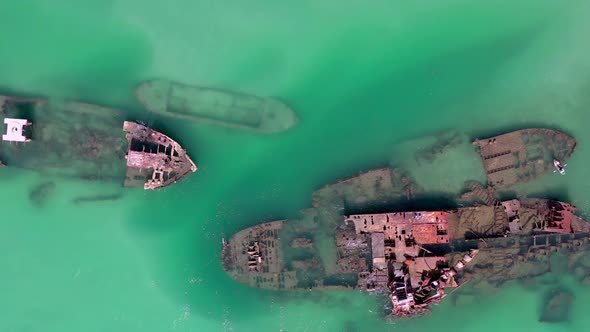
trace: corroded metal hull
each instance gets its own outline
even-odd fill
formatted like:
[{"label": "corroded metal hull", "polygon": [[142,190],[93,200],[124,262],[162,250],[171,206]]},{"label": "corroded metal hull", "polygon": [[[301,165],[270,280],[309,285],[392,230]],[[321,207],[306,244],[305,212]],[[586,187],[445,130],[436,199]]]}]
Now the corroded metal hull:
[{"label": "corroded metal hull", "polygon": [[[455,288],[467,281],[482,281],[499,284],[506,281],[534,277],[550,271],[549,253],[557,250],[580,251],[590,240],[590,224],[574,215],[575,208],[566,203],[542,199],[528,199],[519,206],[518,219],[511,211],[514,201],[505,201],[500,217],[494,207],[479,206],[443,211],[420,211],[344,216],[334,232],[323,224],[323,217],[316,214],[305,220],[280,220],[257,225],[240,231],[224,244],[222,251],[222,263],[226,272],[236,280],[250,286],[276,290],[321,289],[356,289],[388,295],[392,302],[392,316],[407,317],[428,312],[430,304],[442,301]],[[568,231],[555,225],[563,222],[567,223]]]},{"label": "corroded metal hull", "polygon": [[266,98],[211,88],[192,86],[165,80],[152,80],[140,84],[135,91],[136,98],[148,111],[167,116],[188,120],[237,128],[264,133],[274,133],[283,131],[288,129],[297,123],[297,118],[292,110],[281,102],[271,98]]},{"label": "corroded metal hull", "polygon": [[549,270],[548,253],[558,250],[576,251],[584,248],[590,237],[590,224],[575,215],[575,207],[567,203],[544,199],[530,199],[495,201],[490,206],[480,205],[434,211],[395,212],[374,214],[344,215],[345,206],[354,209],[377,202],[377,206],[409,197],[421,191],[405,173],[397,169],[377,169],[315,191],[313,208],[303,211],[301,220],[282,220],[264,223],[240,231],[223,244],[222,264],[225,271],[237,281],[255,287],[278,290],[331,289],[353,289],[381,293],[390,297],[393,316],[406,317],[428,312],[430,304],[442,301],[452,289],[468,281],[484,280],[495,283],[539,275]]},{"label": "corroded metal hull", "polygon": [[[515,201],[505,201],[499,216],[496,207],[478,206],[439,211],[396,212],[380,214],[352,215],[343,217],[334,234],[335,256],[331,261],[337,265],[332,266],[318,259],[322,254],[317,250],[314,233],[322,225],[296,220],[280,220],[253,226],[237,233],[224,245],[223,266],[236,280],[252,286],[273,289],[318,288],[333,288],[330,282],[341,277],[344,282],[347,273],[356,274],[367,270],[370,265],[370,256],[360,258],[359,254],[368,255],[377,249],[368,247],[371,242],[366,235],[381,233],[385,240],[408,234],[417,245],[411,248],[398,245],[397,258],[407,255],[417,257],[424,254],[420,249],[432,247],[430,251],[452,256],[456,251],[460,253],[472,249],[494,252],[505,248],[534,249],[544,248],[548,250],[563,246],[573,245],[576,240],[584,240],[590,233],[590,224],[574,214],[575,208],[566,203],[543,199],[527,199],[522,201],[519,210],[519,221],[514,222],[514,215],[510,216],[506,211]],[[262,261],[248,270],[248,255],[244,253],[244,245],[258,241],[263,250]],[[563,212],[567,229],[556,227],[551,216],[554,205]],[[323,277],[311,280],[300,277],[306,269],[319,269],[317,276]],[[355,282],[341,285],[345,288],[364,288]],[[270,277],[280,275],[279,279]],[[432,256],[426,252],[425,257]]]},{"label": "corroded metal hull", "polygon": [[197,170],[196,164],[192,161],[186,152],[178,143],[167,136],[143,125],[138,123],[125,121],[123,127],[128,144],[126,156],[125,155],[127,168],[124,186],[129,187],[139,186],[143,185],[144,189],[148,190],[161,188],[175,183],[189,174]]},{"label": "corroded metal hull", "polygon": [[[303,211],[301,220],[277,221],[254,226],[237,233],[225,244],[222,260],[225,270],[237,280],[252,286],[273,289],[303,289],[317,286],[316,280],[331,275],[337,274],[337,266],[333,264],[322,264],[324,262],[336,261],[337,252],[333,232],[342,223],[343,209],[348,208],[356,208],[373,204],[385,205],[407,200],[420,191],[408,174],[397,168],[382,168],[364,172],[358,175],[318,189],[313,195],[313,208]],[[264,241],[264,250],[270,250],[263,256],[264,262],[271,261],[274,262],[257,273],[250,273],[247,263],[247,257],[241,255],[245,244],[257,240]],[[325,288],[345,288],[356,284],[356,276],[347,284],[340,283],[337,276],[332,280],[328,280],[321,285]],[[315,244],[325,241],[326,245],[321,252]],[[288,261],[289,268],[285,269],[281,264]]]},{"label": "corroded metal hull", "polygon": [[[468,192],[454,202],[455,209],[409,211],[402,209],[389,213],[345,215],[344,211],[391,210],[391,206],[403,206],[425,194],[408,173],[400,169],[387,168],[372,170],[317,190],[313,195],[313,208],[304,211],[302,220],[283,220],[261,224],[238,232],[222,247],[222,261],[225,271],[238,281],[256,287],[280,290],[313,289],[357,289],[386,294],[391,302],[391,316],[408,317],[428,312],[429,306],[448,297],[448,288],[457,289],[466,283],[482,281],[499,284],[509,280],[528,278],[550,271],[549,254],[555,251],[567,252],[573,261],[572,268],[586,273],[590,268],[581,268],[584,263],[576,252],[587,250],[590,239],[590,224],[575,214],[576,206],[554,200],[529,198],[499,201],[494,190],[527,182],[551,171],[555,159],[564,160],[570,157],[577,145],[574,139],[560,132],[547,129],[526,129],[474,142],[478,147],[488,178],[488,188],[475,181],[468,181],[465,185]],[[441,135],[433,146],[416,155],[417,160],[431,162],[448,148],[461,143],[460,134]],[[473,196],[486,205],[478,205],[465,199]]]},{"label": "corroded metal hull", "polygon": [[[137,177],[133,183],[125,180],[131,167],[126,159],[129,153],[133,148],[131,136],[123,131],[124,115],[117,110],[95,105],[72,101],[50,102],[44,99],[32,99],[4,96],[0,96],[1,121],[7,122],[13,119],[22,119],[29,123],[23,130],[26,140],[12,141],[19,138],[5,137],[0,148],[0,158],[6,166],[30,169],[49,175],[88,180],[125,182],[126,186],[143,186],[148,189],[156,189],[152,186],[145,186],[152,178],[153,170],[146,166],[141,174],[142,178]],[[187,167],[191,172],[197,169],[184,150],[178,147],[173,151],[179,151],[185,163],[181,166],[174,165],[178,170],[177,175],[185,176]],[[135,124],[151,134],[144,141],[144,146],[154,147],[153,138],[167,137],[141,125]],[[168,138],[165,145],[179,145]]]}]

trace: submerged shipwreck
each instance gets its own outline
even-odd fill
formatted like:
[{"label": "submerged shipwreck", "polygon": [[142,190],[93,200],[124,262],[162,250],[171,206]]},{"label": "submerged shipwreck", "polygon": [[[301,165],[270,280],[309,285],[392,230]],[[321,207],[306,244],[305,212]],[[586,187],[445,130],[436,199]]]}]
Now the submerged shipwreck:
[{"label": "submerged shipwreck", "polygon": [[533,128],[520,130],[476,141],[472,143],[477,146],[482,159],[489,186],[496,188],[505,188],[516,184],[528,182],[542,175],[555,171],[566,173],[562,162],[570,157],[576,148],[576,141],[571,137],[559,131],[541,128]]},{"label": "submerged shipwreck", "polygon": [[[301,220],[282,220],[264,223],[241,230],[223,243],[221,260],[224,270],[237,281],[255,287],[280,290],[315,289],[355,289],[383,295],[389,297],[387,313],[393,317],[406,317],[429,312],[430,305],[439,302],[467,282],[480,279],[499,284],[509,280],[532,277],[550,271],[549,253],[558,250],[574,251],[584,247],[590,240],[590,224],[575,214],[576,207],[567,203],[549,199],[523,198],[502,201],[497,198],[495,190],[549,172],[553,159],[570,157],[576,142],[560,132],[544,130],[524,130],[506,135],[534,135],[528,138],[527,147],[536,145],[539,149],[516,155],[511,152],[497,156],[483,147],[481,151],[483,162],[497,158],[498,164],[526,160],[527,163],[493,172],[489,188],[477,182],[466,182],[467,193],[457,200],[455,206],[442,209],[407,209],[423,197],[422,204],[433,201],[415,182],[407,171],[394,167],[372,170],[317,190],[313,196],[313,208],[303,211]],[[384,210],[388,213],[349,213],[349,211]],[[500,149],[506,138],[497,137],[495,142]],[[513,148],[524,146],[511,142]]]},{"label": "submerged shipwreck", "polygon": [[109,181],[119,181],[127,187],[141,186],[145,189],[157,189],[170,185],[198,169],[181,146],[170,138],[139,123],[124,121],[122,114],[116,110],[95,105],[70,101],[52,103],[44,99],[0,96],[0,114],[6,130],[2,137],[2,144],[0,148],[0,159],[5,166],[25,168],[37,171],[43,174],[88,180]]},{"label": "submerged shipwreck", "polygon": [[[297,232],[297,225],[289,225],[290,221],[282,220],[262,224],[240,231],[224,244],[222,259],[224,269],[235,279],[250,286],[280,290],[307,289],[356,289],[387,294],[391,300],[391,312],[395,317],[426,313],[430,304],[439,302],[447,296],[450,288],[460,286],[465,277],[465,272],[487,274],[486,278],[507,280],[530,276],[527,269],[532,262],[540,263],[537,258],[560,248],[574,248],[590,240],[590,224],[574,214],[575,207],[564,202],[542,199],[515,199],[502,202],[497,206],[477,206],[437,211],[416,211],[353,215],[347,215],[333,233],[331,241],[317,239],[309,232]],[[320,252],[328,242],[335,246],[329,261]]]},{"label": "submerged shipwreck", "polygon": [[166,116],[243,129],[263,133],[274,133],[287,130],[299,121],[291,109],[278,100],[199,86],[192,86],[166,80],[152,80],[140,84],[135,91],[136,98],[148,111]]}]

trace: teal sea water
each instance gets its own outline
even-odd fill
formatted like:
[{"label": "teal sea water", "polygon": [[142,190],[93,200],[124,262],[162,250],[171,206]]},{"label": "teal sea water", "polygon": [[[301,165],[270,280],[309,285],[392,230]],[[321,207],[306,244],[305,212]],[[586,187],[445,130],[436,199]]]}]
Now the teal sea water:
[{"label": "teal sea water", "polygon": [[[248,288],[231,280],[220,267],[221,238],[263,221],[298,216],[298,211],[309,206],[313,190],[341,178],[390,163],[409,166],[408,151],[422,147],[410,142],[408,148],[396,148],[403,142],[455,128],[474,137],[532,125],[562,129],[578,139],[578,149],[569,163],[567,177],[547,176],[535,183],[517,190],[521,193],[543,193],[574,202],[584,214],[590,213],[590,147],[590,62],[589,55],[590,3],[583,1],[380,1],[249,1],[143,1],[135,0],[81,1],[5,0],[0,2],[2,44],[0,48],[0,83],[1,91],[85,100],[130,111],[129,118],[142,120],[180,141],[200,167],[198,172],[173,186],[157,192],[125,191],[121,200],[79,205],[70,202],[75,196],[122,191],[118,185],[61,180],[44,205],[33,205],[28,193],[44,179],[32,172],[7,168],[0,169],[2,212],[0,238],[0,331],[401,331],[524,331],[573,331],[587,329],[590,290],[557,269],[530,288],[514,283],[481,297],[449,301],[435,307],[432,315],[416,320],[385,324],[381,299],[359,292],[317,292],[279,293]],[[301,118],[297,127],[279,135],[265,136],[157,117],[141,111],[130,93],[139,81],[156,77],[279,97],[293,107]],[[414,169],[418,182],[429,189],[457,190],[465,179],[483,176],[471,154],[459,154],[441,160],[442,177],[424,169]],[[570,324],[547,325],[537,322],[542,297],[551,281],[577,291]]]}]

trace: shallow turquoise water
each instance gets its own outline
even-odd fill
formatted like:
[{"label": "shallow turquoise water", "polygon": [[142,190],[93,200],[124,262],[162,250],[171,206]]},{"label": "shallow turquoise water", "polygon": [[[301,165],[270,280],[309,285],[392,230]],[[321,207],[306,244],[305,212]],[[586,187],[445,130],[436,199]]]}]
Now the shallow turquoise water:
[{"label": "shallow turquoise water", "polygon": [[[433,315],[414,322],[383,323],[381,301],[359,292],[279,293],[250,289],[234,282],[224,275],[219,262],[220,238],[262,221],[294,216],[309,204],[314,189],[364,169],[392,163],[402,166],[409,164],[407,153],[420,145],[410,143],[407,151],[396,148],[400,142],[451,129],[463,131],[474,137],[532,125],[558,127],[577,137],[579,145],[565,177],[548,176],[520,192],[548,192],[575,203],[584,213],[590,212],[588,163],[590,63],[588,59],[589,6],[586,2],[524,1],[473,2],[461,0],[409,2],[376,0],[370,5],[359,1],[289,2],[257,1],[242,5],[229,1],[176,1],[172,3],[129,0],[70,2],[64,1],[1,1],[0,86],[4,91],[81,99],[130,110],[130,118],[144,120],[182,142],[200,168],[196,174],[161,192],[126,191],[122,200],[91,205],[73,205],[70,201],[76,195],[119,191],[116,185],[72,182],[59,183],[53,196],[40,208],[28,201],[29,191],[43,179],[33,173],[5,168],[0,171],[3,208],[0,265],[0,331],[340,331],[349,330],[420,331],[434,328],[473,331],[511,330],[560,331],[587,327],[587,286],[577,294],[572,324],[559,326],[542,325],[536,321],[543,287],[533,292],[515,284],[469,304],[447,302],[435,308]],[[158,118],[142,112],[131,96],[131,90],[140,80],[158,77],[279,97],[295,108],[302,119],[296,128],[275,136],[264,136]],[[427,170],[415,170],[423,184],[434,189],[459,186],[466,177],[481,176],[471,154],[457,154],[458,162],[441,161],[441,177]],[[576,287],[575,281],[555,275],[570,287]]]}]

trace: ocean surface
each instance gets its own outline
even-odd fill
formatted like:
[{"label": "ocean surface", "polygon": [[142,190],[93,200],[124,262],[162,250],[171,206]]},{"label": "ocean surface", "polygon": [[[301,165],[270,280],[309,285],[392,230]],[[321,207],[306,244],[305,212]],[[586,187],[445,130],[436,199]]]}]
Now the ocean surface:
[{"label": "ocean surface", "polygon": [[[427,316],[413,321],[384,322],[383,300],[360,292],[313,292],[281,293],[248,288],[229,279],[220,265],[221,238],[263,221],[297,217],[300,210],[310,206],[312,192],[319,187],[377,166],[411,164],[407,153],[421,147],[419,138],[455,129],[475,138],[523,127],[542,126],[563,130],[578,139],[578,148],[568,165],[567,176],[549,175],[528,186],[517,188],[519,193],[536,193],[573,202],[583,214],[590,214],[590,42],[590,2],[541,0],[505,1],[430,0],[420,1],[381,0],[271,1],[184,0],[168,1],[121,0],[66,1],[6,0],[0,1],[0,90],[9,93],[75,99],[123,109],[130,119],[143,121],[179,140],[199,166],[199,171],[175,185],[156,192],[120,189],[121,185],[47,179],[27,170],[0,168],[2,216],[0,220],[0,332],[187,331],[566,331],[587,330],[590,290],[557,268],[537,281],[533,287],[514,282],[480,296],[461,297],[461,289]],[[301,122],[286,133],[265,136],[154,116],[141,110],[131,93],[137,83],[148,78],[163,78],[281,98],[296,110]],[[417,181],[427,189],[457,191],[466,179],[483,179],[477,155],[467,151],[443,157],[433,173],[427,169],[413,169]],[[570,323],[551,325],[537,322],[546,288],[557,283],[576,292]],[[121,200],[76,205],[72,200],[81,195],[122,193]],[[29,200],[30,191],[47,180],[57,183],[42,205]]]}]

